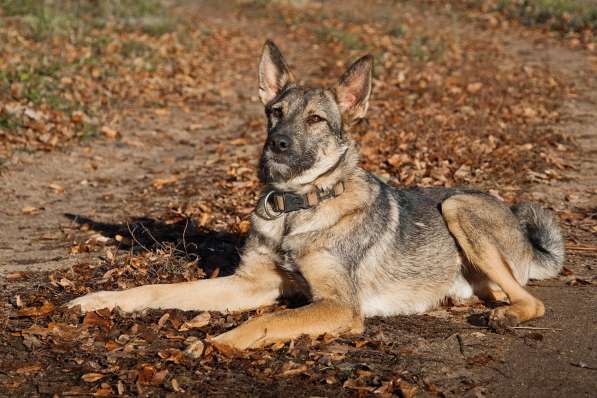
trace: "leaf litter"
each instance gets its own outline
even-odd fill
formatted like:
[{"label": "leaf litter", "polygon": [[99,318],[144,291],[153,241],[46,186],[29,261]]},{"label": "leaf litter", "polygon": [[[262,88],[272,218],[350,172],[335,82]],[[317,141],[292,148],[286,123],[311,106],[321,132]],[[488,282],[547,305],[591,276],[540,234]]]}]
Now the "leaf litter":
[{"label": "leaf litter", "polygon": [[[310,339],[305,337],[262,350],[239,353],[213,343],[210,338],[264,312],[281,310],[280,306],[239,314],[148,310],[134,314],[104,310],[83,314],[62,307],[68,300],[91,291],[128,288],[144,284],[181,282],[230,274],[238,262],[238,252],[251,225],[247,218],[257,197],[256,157],[263,138],[264,118],[248,113],[235,128],[219,136],[195,137],[209,154],[208,170],[198,171],[212,189],[207,192],[197,185],[197,171],[159,176],[147,182],[147,193],[171,201],[151,219],[130,219],[106,229],[88,219],[68,234],[70,254],[103,253],[99,263],[81,262],[66,270],[47,273],[13,273],[7,278],[20,284],[5,289],[0,354],[0,387],[14,395],[157,395],[190,392],[208,395],[233,390],[235,394],[273,396],[292,394],[374,395],[411,397],[422,391],[435,396],[466,391],[479,382],[466,373],[453,375],[445,366],[483,367],[499,359],[478,349],[465,360],[449,337],[463,332],[465,316],[484,310],[482,306],[452,313],[450,321],[426,315],[369,320],[365,336]],[[424,20],[428,16],[407,5],[397,19],[356,17],[318,6],[296,7],[248,2],[236,6],[251,21],[259,21],[274,30],[288,32],[284,48],[300,40],[307,55],[296,63],[306,66],[315,62],[317,71],[310,70],[309,82],[331,84],[330,75],[338,76],[347,61],[367,50],[376,56],[374,94],[368,119],[354,129],[363,155],[361,164],[392,184],[442,186],[468,184],[501,189],[495,193],[512,202],[528,184],[565,178],[575,141],[549,127],[560,121],[560,101],[576,90],[546,68],[509,62],[503,49],[486,35],[459,37],[451,24],[439,19],[430,33]],[[220,129],[230,122],[230,102],[251,102],[253,93],[235,90],[239,85],[254,87],[253,75],[245,73],[256,61],[263,38],[246,34],[234,13],[223,13],[224,23],[202,16],[199,9],[180,7],[172,10],[181,27],[155,36],[117,23],[86,31],[79,37],[57,35],[43,40],[28,35],[17,17],[0,26],[4,40],[0,70],[2,81],[0,120],[4,127],[1,132],[0,156],[9,158],[20,150],[55,150],[96,130],[108,140],[133,140],[118,122],[134,107],[136,118],[168,118],[172,109],[205,112],[204,120],[188,130]],[[563,215],[564,222],[585,224],[588,234],[595,225],[595,214],[581,208]],[[49,99],[53,84],[60,90],[64,102],[34,99],[36,89]],[[583,279],[567,273],[570,285],[586,284]],[[69,190],[56,182],[49,186],[57,195]],[[28,206],[21,211],[30,216],[44,209]],[[130,199],[144,204],[146,193],[138,192]],[[179,202],[177,197],[193,197],[201,200]],[[39,70],[60,61],[49,73]],[[296,52],[285,51],[291,63]],[[429,351],[440,365],[429,361]]]}]

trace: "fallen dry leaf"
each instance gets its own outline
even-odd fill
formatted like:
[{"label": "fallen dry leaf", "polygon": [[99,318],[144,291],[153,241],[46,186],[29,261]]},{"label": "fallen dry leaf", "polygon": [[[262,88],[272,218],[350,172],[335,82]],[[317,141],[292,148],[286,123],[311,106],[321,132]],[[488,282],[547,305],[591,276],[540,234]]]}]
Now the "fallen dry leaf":
[{"label": "fallen dry leaf", "polygon": [[144,364],[139,371],[138,380],[139,383],[143,385],[147,385],[151,384],[154,379],[154,377],[157,372],[154,366],[148,364]]},{"label": "fallen dry leaf", "polygon": [[103,126],[100,130],[101,133],[106,137],[110,139],[115,139],[118,137],[119,133],[115,130],[108,126]]},{"label": "fallen dry leaf", "polygon": [[64,193],[65,190],[64,187],[56,183],[51,183],[47,186],[52,189],[57,193]]},{"label": "fallen dry leaf", "polygon": [[169,372],[166,368],[155,373],[152,378],[151,383],[151,384],[155,385],[159,385],[162,384]]},{"label": "fallen dry leaf", "polygon": [[154,179],[152,183],[153,187],[157,189],[161,189],[164,186],[173,184],[177,182],[178,178],[175,176],[170,176],[170,177]]},{"label": "fallen dry leaf", "polygon": [[417,386],[400,379],[397,384],[397,386],[400,392],[402,397],[407,398],[411,398],[415,396],[418,390]]},{"label": "fallen dry leaf", "polygon": [[307,366],[303,364],[299,364],[292,362],[288,362],[283,365],[280,373],[279,374],[280,377],[290,377],[304,372],[307,371],[308,367]]},{"label": "fallen dry leaf", "polygon": [[195,359],[199,358],[204,354],[205,350],[205,344],[200,340],[190,342],[184,352],[191,357]]},{"label": "fallen dry leaf", "polygon": [[39,212],[40,210],[41,209],[34,207],[30,206],[26,206],[22,208],[21,211],[24,214],[34,214]]},{"label": "fallen dry leaf", "polygon": [[251,227],[251,225],[250,221],[246,220],[244,220],[239,223],[239,232],[242,234],[246,234],[250,231]]},{"label": "fallen dry leaf", "polygon": [[158,352],[159,357],[167,362],[172,362],[177,364],[182,363],[180,362],[184,360],[184,354],[182,351],[175,348],[170,348],[166,350]]},{"label": "fallen dry leaf", "polygon": [[88,373],[83,375],[82,374],[81,379],[84,381],[90,383],[95,382],[105,377],[105,375],[100,373]]},{"label": "fallen dry leaf", "polygon": [[10,281],[15,281],[21,279],[25,277],[25,274],[22,272],[10,272],[5,275],[5,278]]},{"label": "fallen dry leaf", "polygon": [[83,321],[83,325],[86,326],[98,327],[104,330],[109,330],[112,324],[109,316],[101,316],[98,311],[90,311],[85,314]]},{"label": "fallen dry leaf", "polygon": [[171,383],[172,389],[176,392],[184,392],[184,390],[180,388],[180,386],[176,378],[172,378]]},{"label": "fallen dry leaf", "polygon": [[164,313],[162,316],[158,321],[157,326],[158,324],[158,328],[162,328],[165,324],[166,322],[170,317],[170,313]]},{"label": "fallen dry leaf", "polygon": [[26,307],[19,309],[18,314],[20,316],[26,316],[31,317],[44,316],[50,314],[54,309],[54,305],[46,301],[42,306],[38,307]]},{"label": "fallen dry leaf", "polygon": [[40,364],[30,364],[32,365],[25,366],[17,369],[15,373],[22,375],[29,375],[37,373],[41,371],[42,369],[42,365]]},{"label": "fallen dry leaf", "polygon": [[104,397],[113,396],[113,392],[111,387],[110,386],[106,384],[105,386],[104,384],[101,386],[95,391],[93,395],[96,396]]},{"label": "fallen dry leaf", "polygon": [[205,326],[209,324],[211,317],[209,312],[203,312],[196,316],[192,319],[183,323],[178,330],[181,331],[187,331],[194,328],[200,328]]}]

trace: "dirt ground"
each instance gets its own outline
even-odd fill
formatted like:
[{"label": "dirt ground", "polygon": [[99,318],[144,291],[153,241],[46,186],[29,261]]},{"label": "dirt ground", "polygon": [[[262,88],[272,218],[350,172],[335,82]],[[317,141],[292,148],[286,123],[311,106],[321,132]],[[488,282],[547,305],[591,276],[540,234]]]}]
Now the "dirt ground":
[{"label": "dirt ground", "polygon": [[[137,36],[137,42],[153,42],[165,66],[139,72],[92,92],[112,98],[99,107],[101,134],[92,140],[67,139],[63,144],[26,146],[8,131],[0,176],[0,274],[2,309],[0,332],[0,396],[122,395],[127,396],[341,396],[592,397],[597,391],[597,57],[594,48],[543,30],[525,27],[499,14],[453,2],[372,2],[365,8],[358,2],[234,2],[168,2],[180,25],[176,33],[155,37]],[[247,228],[247,217],[259,193],[254,170],[264,135],[264,122],[257,98],[255,69],[263,40],[274,38],[299,76],[307,82],[331,84],[349,61],[366,52],[373,52],[378,66],[368,121],[353,132],[363,151],[363,165],[395,185],[477,185],[511,202],[534,200],[558,212],[569,248],[564,271],[555,279],[530,282],[529,290],[546,302],[545,317],[498,335],[483,325],[484,304],[446,306],[424,315],[369,319],[363,337],[306,339],[235,357],[214,349],[206,339],[256,314],[209,314],[209,322],[199,327],[182,327],[200,313],[157,311],[135,314],[100,312],[82,317],[60,306],[68,300],[89,291],[221,276],[233,271]],[[187,358],[181,350],[196,339],[207,345],[202,358]],[[202,42],[185,47],[184,36]],[[4,107],[16,101],[2,97]]]}]

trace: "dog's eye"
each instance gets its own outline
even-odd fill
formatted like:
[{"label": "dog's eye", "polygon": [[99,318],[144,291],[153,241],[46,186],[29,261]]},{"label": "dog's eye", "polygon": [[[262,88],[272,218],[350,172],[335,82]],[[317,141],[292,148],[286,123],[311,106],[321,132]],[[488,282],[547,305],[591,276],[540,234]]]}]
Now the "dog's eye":
[{"label": "dog's eye", "polygon": [[324,121],[324,119],[318,115],[312,114],[313,115],[309,115],[306,120],[306,123],[310,125],[318,123]]},{"label": "dog's eye", "polygon": [[272,108],[270,112],[270,116],[276,119],[280,119],[283,117],[283,113],[281,109],[279,108]]}]

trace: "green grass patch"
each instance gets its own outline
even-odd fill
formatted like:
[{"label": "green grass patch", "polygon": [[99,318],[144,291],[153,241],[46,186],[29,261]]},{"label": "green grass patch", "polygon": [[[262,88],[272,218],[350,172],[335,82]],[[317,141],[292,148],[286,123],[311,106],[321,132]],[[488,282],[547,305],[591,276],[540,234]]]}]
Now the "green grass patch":
[{"label": "green grass patch", "polygon": [[69,113],[75,109],[76,105],[62,96],[59,84],[59,78],[63,69],[68,66],[59,62],[53,61],[43,58],[39,63],[34,66],[30,65],[23,65],[19,68],[0,72],[0,87],[7,90],[15,83],[21,84],[21,90],[20,97],[35,105],[47,104],[50,107],[55,110]]},{"label": "green grass patch", "polygon": [[100,28],[109,24],[128,31],[138,31],[152,35],[159,36],[175,30],[176,20],[166,12],[159,0],[103,0],[93,1],[71,0],[56,0],[52,1],[36,0],[0,0],[0,7],[2,14],[11,17],[19,17],[20,24],[28,37],[37,41],[43,41],[55,35],[80,35],[90,28]]},{"label": "green grass patch", "polygon": [[346,48],[350,50],[357,50],[362,51],[367,49],[367,46],[363,42],[358,36],[351,32],[341,30],[333,28],[325,28],[318,28],[315,32],[321,40],[334,40],[339,42]]},{"label": "green grass patch", "polygon": [[589,0],[499,0],[496,6],[497,10],[518,19],[523,23],[529,25],[546,25],[553,29],[563,31],[581,31],[586,29],[597,30],[597,2]]},{"label": "green grass patch", "polygon": [[99,134],[97,126],[90,124],[84,124],[81,129],[78,135],[81,140],[81,141],[86,142],[93,140],[99,137]]},{"label": "green grass patch", "polygon": [[142,56],[151,51],[151,48],[145,44],[134,40],[130,40],[128,41],[124,41],[120,50],[122,56],[127,57],[135,57]]},{"label": "green grass patch", "polygon": [[10,131],[16,130],[20,125],[18,118],[13,115],[6,112],[0,112],[0,128]]},{"label": "green grass patch", "polygon": [[409,47],[409,54],[411,59],[423,62],[440,59],[444,55],[446,47],[446,42],[434,40],[428,36],[424,35],[416,35],[411,41]]},{"label": "green grass patch", "polygon": [[403,36],[406,32],[406,28],[404,27],[405,26],[399,25],[393,28],[388,31],[388,34],[394,37],[399,38]]}]

